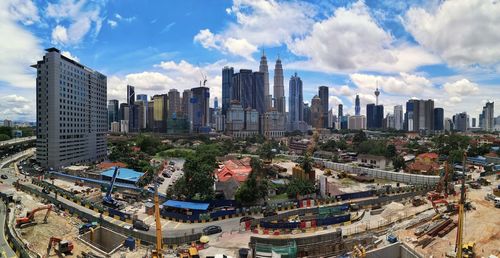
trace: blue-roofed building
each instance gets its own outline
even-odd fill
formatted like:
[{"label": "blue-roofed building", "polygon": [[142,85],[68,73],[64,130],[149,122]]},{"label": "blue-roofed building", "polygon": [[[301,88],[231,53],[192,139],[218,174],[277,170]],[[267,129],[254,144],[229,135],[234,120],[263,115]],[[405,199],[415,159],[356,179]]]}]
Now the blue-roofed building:
[{"label": "blue-roofed building", "polygon": [[[116,180],[117,183],[119,183],[135,185],[144,174],[145,173],[134,171],[136,170],[125,168],[119,168],[118,174]],[[101,173],[101,180],[106,181],[111,181],[114,172],[114,168],[111,168]]]},{"label": "blue-roofed building", "polygon": [[210,204],[208,203],[186,202],[188,201],[167,200],[169,201],[167,201],[163,203],[163,207],[165,207],[181,209],[191,210],[204,211],[208,210],[208,208]]},{"label": "blue-roofed building", "polygon": [[473,164],[474,165],[478,165],[483,166],[487,165],[487,159],[485,157],[481,156],[477,156],[475,157],[467,157],[467,161]]}]

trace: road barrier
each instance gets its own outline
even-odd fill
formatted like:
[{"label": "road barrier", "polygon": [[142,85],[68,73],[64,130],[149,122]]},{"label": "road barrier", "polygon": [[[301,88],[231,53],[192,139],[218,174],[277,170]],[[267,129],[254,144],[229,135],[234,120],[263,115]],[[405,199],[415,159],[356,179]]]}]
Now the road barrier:
[{"label": "road barrier", "polygon": [[[14,232],[14,230],[11,226],[11,223],[9,223],[11,213],[7,206],[6,209],[6,217],[4,223],[5,223],[4,228],[5,232],[2,232],[2,234],[5,233],[5,239],[9,245],[10,247],[15,253],[17,257],[26,258],[33,258],[33,256],[38,257],[36,258],[41,258],[41,256],[33,254],[27,251],[24,244],[21,240],[17,238]],[[4,202],[3,198],[0,205],[3,205],[8,206],[8,203],[4,203]]]}]

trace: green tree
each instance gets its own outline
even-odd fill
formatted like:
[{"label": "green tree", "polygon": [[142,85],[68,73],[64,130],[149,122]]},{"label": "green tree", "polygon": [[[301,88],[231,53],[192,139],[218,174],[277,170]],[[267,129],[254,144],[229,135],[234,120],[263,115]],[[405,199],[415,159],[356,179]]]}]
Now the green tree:
[{"label": "green tree", "polygon": [[287,185],[286,192],[289,198],[294,198],[298,195],[297,194],[301,195],[305,195],[315,193],[316,189],[313,183],[307,180],[295,179],[294,179]]},{"label": "green tree", "polygon": [[313,166],[313,162],[314,162],[312,158],[309,154],[305,154],[300,160],[300,165],[304,172],[309,173],[313,171],[314,170]]},{"label": "green tree", "polygon": [[448,157],[448,162],[450,162],[452,164],[458,162],[462,162],[463,160],[464,151],[461,149],[450,150]]},{"label": "green tree", "polygon": [[395,171],[398,171],[402,169],[405,169],[406,165],[404,158],[400,156],[397,156],[392,159],[392,160]]},{"label": "green tree", "polygon": [[267,142],[263,144],[258,152],[260,157],[261,158],[268,161],[272,162],[272,161],[275,156],[275,152],[273,151],[273,147],[271,143],[269,142]]},{"label": "green tree", "polygon": [[386,142],[381,140],[368,140],[361,142],[358,146],[357,151],[362,154],[368,154],[372,155],[383,156],[387,155],[387,151]]},{"label": "green tree", "polygon": [[4,134],[0,134],[0,141],[3,141],[11,139],[8,135]]},{"label": "green tree", "polygon": [[235,195],[235,199],[242,204],[247,205],[251,205],[256,204],[260,200],[267,196],[267,191],[268,187],[266,181],[260,180],[257,177],[255,172],[252,172],[247,180],[240,187]]},{"label": "green tree", "polygon": [[363,142],[367,140],[366,134],[362,131],[358,131],[354,136],[352,140],[354,145],[356,145],[356,146]]},{"label": "green tree", "polygon": [[158,138],[157,137],[153,137],[146,135],[139,135],[136,140],[136,144],[139,148],[140,146],[141,151],[146,153],[150,155],[155,155],[160,149],[162,144]]},{"label": "green tree", "polygon": [[391,144],[389,144],[386,149],[385,157],[390,158],[390,159],[396,157],[397,153],[397,151],[395,145]]}]

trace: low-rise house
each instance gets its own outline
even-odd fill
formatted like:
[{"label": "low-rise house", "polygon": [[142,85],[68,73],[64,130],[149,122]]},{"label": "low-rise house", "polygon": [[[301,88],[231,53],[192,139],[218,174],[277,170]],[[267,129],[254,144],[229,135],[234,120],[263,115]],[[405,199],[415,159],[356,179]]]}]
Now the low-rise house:
[{"label": "low-rise house", "polygon": [[386,169],[387,167],[392,165],[392,161],[384,156],[365,154],[358,154],[357,159],[358,164],[365,167],[381,169]]},{"label": "low-rise house", "polygon": [[419,174],[431,175],[435,175],[439,173],[440,165],[439,161],[438,163],[439,155],[436,153],[423,153],[419,155],[418,155],[413,163],[411,163],[406,167],[406,171],[410,173]]}]

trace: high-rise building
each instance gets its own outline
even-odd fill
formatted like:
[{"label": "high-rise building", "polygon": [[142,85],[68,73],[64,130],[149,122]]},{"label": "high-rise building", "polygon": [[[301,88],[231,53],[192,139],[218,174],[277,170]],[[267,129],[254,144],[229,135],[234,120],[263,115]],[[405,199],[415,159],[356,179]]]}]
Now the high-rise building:
[{"label": "high-rise building", "polygon": [[323,128],[328,128],[328,120],[329,100],[329,88],[326,86],[320,86],[318,90],[318,94],[320,99],[321,99],[322,112]]},{"label": "high-rise building", "polygon": [[180,93],[175,89],[170,89],[168,93],[168,101],[169,105],[168,110],[168,117],[175,118],[176,118],[181,115],[182,111],[181,104],[181,100]]},{"label": "high-rise building", "polygon": [[115,121],[111,123],[111,127],[110,131],[114,133],[119,133],[120,131],[120,123]]},{"label": "high-rise building", "polygon": [[272,95],[270,95],[269,80],[269,76],[267,60],[267,59],[263,50],[262,54],[259,67],[259,72],[263,73],[264,78],[264,87],[263,91],[264,95],[264,106],[266,111],[270,111],[272,107]]},{"label": "high-rise building", "polygon": [[[337,129],[342,129],[341,126],[342,126],[343,116],[343,106],[342,104],[338,104],[338,118]],[[344,129],[347,129],[347,124],[346,122],[346,128]]]},{"label": "high-rise building", "polygon": [[453,116],[453,122],[454,128],[457,132],[458,131],[464,132],[468,130],[469,126],[469,118],[466,112],[461,112],[463,113],[459,113]]},{"label": "high-rise building", "polygon": [[304,103],[303,108],[303,112],[304,122],[309,125],[311,125],[312,124],[311,119],[311,111],[310,107],[308,103]]},{"label": "high-rise building", "polygon": [[367,125],[366,125],[368,129],[378,129],[383,128],[384,110],[384,109],[383,105],[378,105],[371,103],[373,104],[368,104],[366,108],[366,115]]},{"label": "high-rise building", "polygon": [[[229,107],[232,99],[232,85],[234,73],[234,69],[231,67],[227,67],[227,66],[223,68],[222,73],[222,114],[226,116],[226,111]],[[184,94],[183,97],[184,99]]]},{"label": "high-rise building", "polygon": [[322,120],[322,111],[321,98],[320,100],[319,96],[315,95],[311,101],[311,114],[312,126],[315,128],[322,128],[324,124]]},{"label": "high-rise building", "polygon": [[398,105],[394,106],[394,129],[398,130],[402,130],[403,128],[404,118],[403,113],[403,109],[402,105]]},{"label": "high-rise building", "polygon": [[434,130],[437,131],[443,131],[444,129],[444,109],[442,108],[434,108]]},{"label": "high-rise building", "polygon": [[36,160],[45,168],[58,168],[76,163],[87,163],[104,160],[107,152],[106,133],[108,129],[107,98],[107,80],[106,76],[62,55],[57,48],[48,48],[44,58],[31,67],[37,68],[36,87],[36,96],[37,108],[36,113],[37,123]]},{"label": "high-rise building", "polygon": [[109,124],[108,130],[111,130],[111,123],[113,122],[117,122],[120,120],[119,113],[119,101],[115,99],[108,101],[108,126]]},{"label": "high-rise building", "polygon": [[285,118],[283,113],[277,112],[277,110],[273,108],[272,110],[265,113],[263,117],[263,127],[262,125],[263,131],[263,135],[267,138],[276,138],[283,137],[285,134]]},{"label": "high-rise building", "polygon": [[358,116],[360,115],[360,109],[361,111],[360,104],[360,99],[358,94],[357,93],[355,100],[355,115]]},{"label": "high-rise building", "polygon": [[217,110],[219,109],[218,99],[216,96],[214,99],[214,109]]},{"label": "high-rise building", "polygon": [[429,99],[430,100],[422,100],[412,99],[407,101],[406,105],[405,124],[404,128],[408,131],[434,131],[434,101]]},{"label": "high-rise building", "polygon": [[130,85],[127,85],[127,104],[130,106],[134,104],[135,102],[135,97],[136,99],[135,92],[135,87]]},{"label": "high-rise building", "polygon": [[187,89],[183,91],[183,92],[181,100],[181,113],[186,117],[188,117],[190,114],[189,107],[191,95],[192,94],[190,89]]},{"label": "high-rise building", "polygon": [[476,128],[476,118],[472,118],[472,128]]},{"label": "high-rise building", "polygon": [[209,122],[209,103],[210,95],[208,87],[197,87],[191,89],[192,95],[190,102],[192,106],[192,115],[191,119],[192,123],[192,131],[196,133],[207,133],[210,131]]},{"label": "high-rise building", "polygon": [[304,104],[303,101],[303,86],[301,78],[296,73],[290,78],[289,85],[289,118],[290,116],[289,122],[293,124],[294,123],[304,120],[303,109]]},{"label": "high-rise building", "polygon": [[388,113],[386,116],[385,120],[385,124],[382,126],[386,128],[390,128],[394,129],[395,127],[395,118],[393,114]]},{"label": "high-rise building", "polygon": [[166,133],[167,131],[168,108],[168,95],[166,94],[161,94],[159,95],[154,95],[153,98],[153,113],[154,111],[153,120],[154,124],[153,125],[153,132],[160,133]]},{"label": "high-rise building", "polygon": [[142,120],[140,128],[143,129],[147,128],[148,107],[148,95],[146,94],[137,94],[136,101],[138,102],[142,102],[143,107],[140,108],[142,111],[143,112],[141,116]]},{"label": "high-rise building", "polygon": [[452,131],[454,128],[453,122],[452,119],[448,118],[445,118],[444,123],[444,130],[448,132]]},{"label": "high-rise building", "polygon": [[278,58],[275,65],[274,80],[274,106],[277,110],[279,112],[284,113],[286,112],[284,90],[284,81],[282,64],[280,59],[278,56]]},{"label": "high-rise building", "polygon": [[348,121],[348,129],[353,130],[361,130],[366,129],[366,117],[362,115],[356,115],[354,116],[349,116]]},{"label": "high-rise building", "polygon": [[480,121],[481,127],[484,131],[493,131],[494,127],[494,102],[490,102],[488,101],[483,108],[481,115],[482,121]]},{"label": "high-rise building", "polygon": [[265,95],[265,86],[264,88],[265,80],[265,74],[261,72],[255,72],[253,73],[252,82],[252,100],[251,105],[252,109],[256,109],[259,114],[263,114],[266,110]]},{"label": "high-rise building", "polygon": [[5,119],[3,122],[3,125],[6,127],[13,127],[13,123],[12,120]]},{"label": "high-rise building", "polygon": [[[128,104],[126,103],[120,103],[119,115],[119,119],[121,120],[125,120],[129,121],[130,117],[130,109]],[[128,128],[127,129],[128,131]]]},{"label": "high-rise building", "polygon": [[154,101],[152,100],[148,102],[147,110],[148,109],[146,116],[147,115],[146,127],[148,130],[153,131],[154,127]]},{"label": "high-rise building", "polygon": [[234,74],[231,86],[231,94],[232,92],[231,101],[235,100],[239,102],[245,110],[247,108],[255,109],[261,114],[265,112],[264,89],[264,73],[258,72],[252,72],[252,70],[246,69],[240,69],[239,73]]}]

